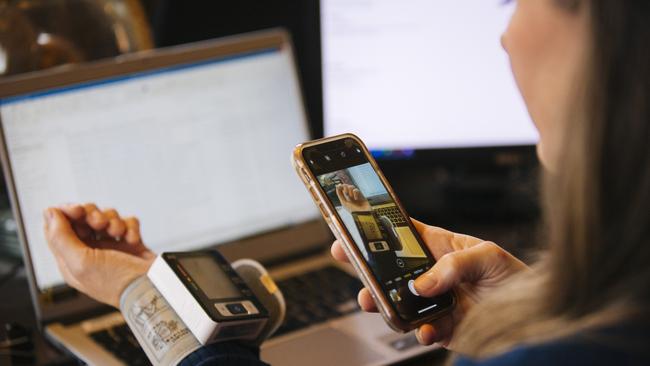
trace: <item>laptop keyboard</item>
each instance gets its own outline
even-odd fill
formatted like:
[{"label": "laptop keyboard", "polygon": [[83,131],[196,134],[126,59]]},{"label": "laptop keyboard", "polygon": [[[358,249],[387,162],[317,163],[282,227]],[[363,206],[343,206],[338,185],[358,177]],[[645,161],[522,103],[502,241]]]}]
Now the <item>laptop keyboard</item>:
[{"label": "laptop keyboard", "polygon": [[329,266],[309,272],[276,283],[284,295],[287,305],[287,312],[284,322],[274,335],[276,336],[297,330],[357,311],[359,309],[356,300],[358,291],[362,288],[361,282],[356,278],[333,266]]},{"label": "laptop keyboard", "polygon": [[[274,335],[275,336],[297,330],[357,311],[358,307],[356,300],[357,293],[362,287],[361,282],[356,278],[333,266],[329,266],[309,272],[276,283],[283,293],[287,304],[287,314],[284,322]],[[122,324],[89,334],[91,338],[127,365],[151,365],[136,339],[126,324]]]},{"label": "laptop keyboard", "polygon": [[139,365],[151,365],[146,355],[142,349],[126,323],[125,323],[106,329],[89,334],[91,338],[127,365],[141,366]]},{"label": "laptop keyboard", "polygon": [[390,206],[388,207],[384,207],[374,208],[376,214],[380,216],[384,216],[388,218],[394,225],[405,224],[407,223],[404,217],[401,213],[397,206]]}]

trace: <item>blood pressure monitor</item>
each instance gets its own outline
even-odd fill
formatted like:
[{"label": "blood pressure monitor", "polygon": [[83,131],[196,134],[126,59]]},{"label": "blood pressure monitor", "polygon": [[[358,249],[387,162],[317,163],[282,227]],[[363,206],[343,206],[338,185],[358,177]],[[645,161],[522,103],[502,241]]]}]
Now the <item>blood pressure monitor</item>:
[{"label": "blood pressure monitor", "polygon": [[269,314],[244,281],[218,251],[209,251],[162,253],[153,263],[147,275],[150,280],[198,340],[202,344],[232,339],[253,340],[259,335],[269,318]]}]

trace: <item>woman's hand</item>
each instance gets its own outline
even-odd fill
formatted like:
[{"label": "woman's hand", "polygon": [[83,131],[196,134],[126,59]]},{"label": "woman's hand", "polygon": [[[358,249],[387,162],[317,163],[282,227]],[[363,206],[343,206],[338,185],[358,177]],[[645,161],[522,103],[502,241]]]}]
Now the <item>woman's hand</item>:
[{"label": "woman's hand", "polygon": [[[492,242],[486,242],[468,235],[458,234],[413,220],[413,223],[437,261],[431,269],[416,279],[415,288],[421,296],[432,297],[454,289],[457,295],[457,305],[450,315],[421,326],[416,333],[419,342],[426,345],[437,343],[453,350],[453,332],[469,309],[494,288],[499,286],[510,276],[527,268],[525,264]],[[364,287],[358,295],[358,301],[362,309],[369,312],[377,312],[377,308],[368,289]],[[337,260],[347,262],[349,261],[340,242],[336,240],[332,246],[332,254]]]},{"label": "woman's hand", "polygon": [[141,241],[139,222],[136,218],[121,218],[115,209],[100,210],[94,204],[48,207],[44,212],[45,226],[45,234],[48,244],[56,259],[60,270],[66,282],[76,289],[101,302],[118,307],[121,293],[135,279],[145,274],[156,257]]},{"label": "woman's hand", "polygon": [[363,195],[359,189],[352,185],[348,184],[341,184],[336,186],[336,193],[342,205],[349,213],[358,212],[370,211],[371,207],[367,199]]}]

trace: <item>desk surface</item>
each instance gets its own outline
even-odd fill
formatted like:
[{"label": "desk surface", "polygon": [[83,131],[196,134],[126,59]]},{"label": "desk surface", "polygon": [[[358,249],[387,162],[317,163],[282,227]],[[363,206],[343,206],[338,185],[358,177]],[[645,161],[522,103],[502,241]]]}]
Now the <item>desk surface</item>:
[{"label": "desk surface", "polygon": [[[22,269],[14,278],[4,284],[0,284],[0,324],[16,323],[31,330],[36,329],[36,325],[26,277]],[[449,229],[459,231],[498,243],[518,257],[525,257],[524,249],[530,247],[534,237],[535,223],[521,223],[504,226],[489,224],[453,227]],[[50,345],[38,331],[33,331],[34,349],[34,355],[32,359],[9,359],[0,348],[0,365],[78,365],[76,361]],[[435,351],[418,358],[401,363],[399,366],[442,365],[446,357],[446,351]],[[0,275],[5,274],[12,265],[5,263],[0,257]],[[0,329],[0,339],[4,339],[4,329]]]},{"label": "desk surface", "polygon": [[[22,269],[14,278],[0,286],[0,324],[12,323],[17,324],[30,330],[35,350],[28,352],[32,357],[9,357],[0,350],[0,365],[78,365],[75,359],[61,352],[48,343],[42,334],[36,328],[36,324],[26,278]],[[445,357],[445,352],[437,351],[400,364],[398,366],[417,366],[422,365],[433,366],[442,364]],[[10,266],[0,261],[0,275],[5,273]],[[4,334],[0,332],[0,339],[4,338]]]},{"label": "desk surface", "polygon": [[[34,331],[36,325],[26,278],[22,269],[14,278],[0,286],[0,324],[15,323],[32,330],[32,336],[34,343],[33,358],[16,358],[12,359],[3,354],[4,350],[0,350],[0,365],[77,365],[76,361],[51,346],[38,331]],[[498,243],[518,257],[525,257],[524,249],[530,247],[533,240],[535,223],[521,223],[502,226],[490,224],[486,225],[480,225],[462,226],[451,228],[457,230]],[[442,351],[437,351],[400,364],[399,366],[415,366],[424,365],[433,366],[443,364],[446,354]],[[7,272],[11,265],[3,262],[0,257],[0,275]]]}]

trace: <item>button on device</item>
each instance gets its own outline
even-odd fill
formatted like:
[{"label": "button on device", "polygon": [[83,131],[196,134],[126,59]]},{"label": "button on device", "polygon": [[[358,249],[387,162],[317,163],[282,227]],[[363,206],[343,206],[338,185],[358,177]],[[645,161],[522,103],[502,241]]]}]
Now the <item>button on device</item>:
[{"label": "button on device", "polygon": [[245,300],[240,302],[231,302],[215,303],[214,306],[221,315],[227,317],[236,317],[248,315],[253,315],[261,313],[251,301]]},{"label": "button on device", "polygon": [[229,310],[231,314],[236,315],[243,314],[247,314],[248,312],[246,308],[240,303],[231,303],[226,305],[227,309]]},{"label": "button on device", "polygon": [[407,285],[411,293],[415,295],[416,296],[420,296],[416,289],[415,290],[414,284],[414,280],[412,279],[410,280],[409,280]]},{"label": "button on device", "polygon": [[311,182],[312,180],[308,173],[307,172],[304,168],[301,168],[301,172],[303,176],[306,180],[307,182]]}]

